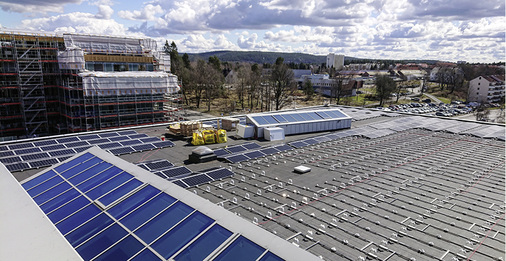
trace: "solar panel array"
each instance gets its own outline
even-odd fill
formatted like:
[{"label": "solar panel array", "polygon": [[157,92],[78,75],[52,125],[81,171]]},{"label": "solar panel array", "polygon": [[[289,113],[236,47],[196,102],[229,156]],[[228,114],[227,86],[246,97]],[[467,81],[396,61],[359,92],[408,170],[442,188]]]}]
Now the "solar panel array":
[{"label": "solar panel array", "polygon": [[270,147],[260,147],[256,149],[252,149],[222,156],[219,158],[231,163],[236,163],[249,160],[271,155],[289,150],[293,150],[292,147],[285,144],[281,144],[283,145],[278,145]]},{"label": "solar panel array", "polygon": [[157,160],[147,161],[135,164],[138,166],[153,173],[154,174],[160,177],[171,181],[188,176],[188,175],[193,174],[191,170],[184,166],[176,166],[172,163],[165,159],[159,159]]},{"label": "solar panel array", "polygon": [[170,141],[160,141],[160,139],[143,134],[138,133],[134,130],[126,130],[128,131],[111,132],[95,134],[91,134],[68,137],[32,142],[16,143],[18,144],[0,146],[0,161],[6,166],[9,171],[13,172],[36,168],[45,167],[61,162],[76,154],[84,151],[93,146],[97,146],[110,152],[115,155],[119,155],[149,150],[174,146],[174,143]]},{"label": "solar panel array", "polygon": [[393,134],[397,132],[402,131],[419,128],[434,131],[441,131],[459,134],[470,134],[478,137],[487,138],[495,138],[500,140],[504,140],[504,127],[498,126],[482,126],[481,124],[470,122],[461,122],[450,120],[417,116],[411,116],[409,117],[403,117],[393,120],[389,120],[385,122],[381,122],[362,127],[339,131],[331,134],[290,142],[289,145],[295,148],[302,148],[311,145],[350,136],[359,136],[371,139],[378,138]]},{"label": "solar panel array", "polygon": [[273,114],[259,115],[251,116],[251,120],[252,119],[257,122],[259,126],[266,125],[273,125],[287,123],[292,123],[325,120],[331,119],[335,119],[350,118],[344,114],[338,109],[326,109],[328,110],[310,111],[305,111],[286,113]]},{"label": "solar panel array", "polygon": [[218,157],[219,158],[227,157],[231,154],[242,152],[259,148],[262,147],[258,144],[253,142],[243,144],[239,145],[231,146],[224,148],[217,149],[213,151]]},{"label": "solar panel array", "polygon": [[205,173],[200,173],[183,178],[175,180],[173,183],[185,188],[193,187],[208,183],[225,178],[234,176],[234,174],[231,170],[224,168],[220,168],[203,172]]},{"label": "solar panel array", "polygon": [[215,256],[214,260],[283,260],[243,236],[234,236],[233,232],[216,223],[213,219],[166,193],[141,181],[127,171],[89,152],[88,152],[46,171],[23,183],[23,187],[71,245],[84,260],[165,260],[170,258],[176,260],[202,260],[211,254]]}]

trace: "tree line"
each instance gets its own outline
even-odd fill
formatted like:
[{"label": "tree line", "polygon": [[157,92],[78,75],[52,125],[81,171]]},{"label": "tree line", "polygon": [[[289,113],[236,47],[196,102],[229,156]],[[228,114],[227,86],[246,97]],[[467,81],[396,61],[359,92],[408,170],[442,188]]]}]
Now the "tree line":
[{"label": "tree line", "polygon": [[181,83],[181,93],[185,104],[199,109],[204,103],[207,108],[207,112],[211,110],[213,100],[221,98],[228,98],[231,94],[238,98],[228,104],[221,104],[230,111],[234,110],[237,102],[241,109],[257,109],[262,111],[279,110],[288,105],[297,89],[296,83],[294,81],[293,72],[282,57],[278,57],[274,64],[268,66],[268,70],[263,70],[265,66],[258,64],[221,62],[217,56],[210,56],[207,61],[200,59],[191,62],[188,54],[179,55],[175,42],[169,44],[167,40],[164,47],[164,52],[170,56],[171,62],[171,73],[177,75]]}]

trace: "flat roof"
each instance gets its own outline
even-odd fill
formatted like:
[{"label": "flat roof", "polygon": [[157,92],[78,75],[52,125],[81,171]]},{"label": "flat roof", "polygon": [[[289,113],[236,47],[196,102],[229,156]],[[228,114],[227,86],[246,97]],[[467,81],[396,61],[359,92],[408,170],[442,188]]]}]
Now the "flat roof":
[{"label": "flat roof", "polygon": [[[239,216],[245,220],[298,247],[325,260],[378,258],[382,260],[429,259],[451,260],[455,258],[476,260],[505,259],[505,158],[504,125],[420,116],[349,107],[338,107],[353,119],[352,129],[287,136],[284,141],[242,140],[229,133],[228,143],[205,145],[213,149],[225,149],[247,143],[254,143],[264,148],[285,144],[292,149],[236,163],[231,163],[215,160],[197,164],[188,163],[188,157],[195,147],[182,140],[170,138],[176,146],[120,155],[123,160],[134,163],[155,160],[167,160],[177,166],[185,166],[195,174],[218,166],[230,169],[236,175],[186,188],[191,192]],[[165,133],[165,127],[137,128],[137,132],[158,138]],[[26,170],[12,173],[20,181],[41,170]],[[303,174],[294,173],[294,168],[301,165],[311,168],[310,172]],[[152,174],[152,181],[161,184],[171,182]]]}]

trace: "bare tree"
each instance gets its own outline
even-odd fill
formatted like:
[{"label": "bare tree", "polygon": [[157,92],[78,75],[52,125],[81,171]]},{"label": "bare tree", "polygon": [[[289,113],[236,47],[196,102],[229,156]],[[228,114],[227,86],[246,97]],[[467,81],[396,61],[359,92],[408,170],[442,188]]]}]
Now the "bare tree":
[{"label": "bare tree", "polygon": [[[250,110],[253,110],[253,107],[256,107],[258,104],[258,99],[259,95],[258,92],[261,81],[261,70],[258,65],[259,64],[253,64],[251,67],[250,78],[249,82],[248,95],[248,99],[250,107]],[[253,104],[256,99],[256,105]]]},{"label": "bare tree", "polygon": [[275,107],[275,110],[280,110],[289,102],[289,98],[292,96],[296,89],[295,83],[293,80],[293,70],[289,69],[287,65],[283,63],[284,59],[282,57],[278,57],[274,66],[273,67],[271,79],[274,88],[273,91]]},{"label": "bare tree", "polygon": [[331,94],[331,98],[335,98],[336,104],[340,104],[341,100],[341,99],[345,94],[345,88],[348,83],[351,78],[351,76],[349,75],[343,74],[338,71],[334,72],[334,76],[335,75],[332,79]]}]

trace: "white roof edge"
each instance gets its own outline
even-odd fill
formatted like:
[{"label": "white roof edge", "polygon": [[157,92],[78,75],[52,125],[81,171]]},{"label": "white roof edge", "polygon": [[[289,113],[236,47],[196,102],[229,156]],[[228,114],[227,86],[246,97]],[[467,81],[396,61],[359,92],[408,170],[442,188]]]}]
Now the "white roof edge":
[{"label": "white roof edge", "polygon": [[65,260],[83,260],[49,219],[36,204],[33,200],[1,162],[0,165],[0,249],[0,260],[38,260],[42,261]]}]

